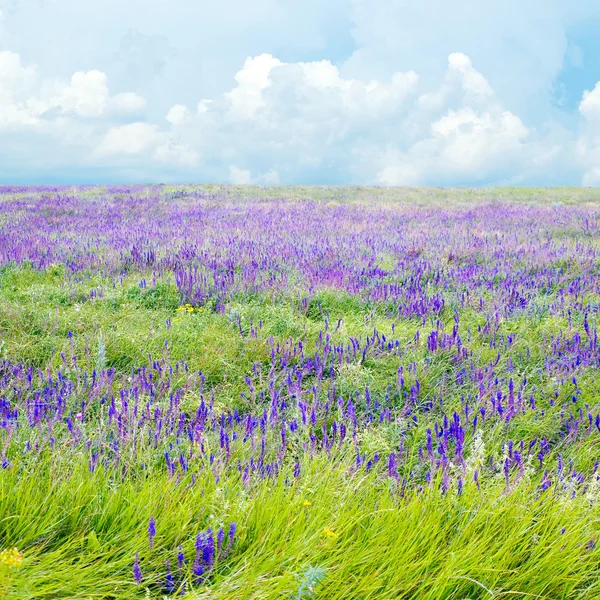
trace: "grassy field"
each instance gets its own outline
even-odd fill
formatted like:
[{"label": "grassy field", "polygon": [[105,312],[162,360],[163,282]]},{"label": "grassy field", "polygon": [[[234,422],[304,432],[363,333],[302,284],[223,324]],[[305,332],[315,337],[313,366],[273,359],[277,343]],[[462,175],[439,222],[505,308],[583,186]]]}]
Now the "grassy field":
[{"label": "grassy field", "polygon": [[600,598],[600,352],[597,329],[600,300],[600,191],[589,189],[420,189],[157,186],[26,188],[4,186],[0,196],[0,597],[31,599],[209,598],[214,599],[361,599]]}]

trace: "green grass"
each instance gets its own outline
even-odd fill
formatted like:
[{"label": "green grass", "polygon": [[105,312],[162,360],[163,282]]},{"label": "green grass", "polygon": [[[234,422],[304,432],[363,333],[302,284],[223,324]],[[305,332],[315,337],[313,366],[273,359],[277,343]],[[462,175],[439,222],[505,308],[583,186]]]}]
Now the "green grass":
[{"label": "green grass", "polygon": [[[502,483],[488,485],[484,494],[468,484],[462,496],[443,497],[433,490],[401,498],[385,489],[390,485],[371,475],[352,475],[325,460],[306,462],[308,470],[301,483],[287,483],[283,477],[268,483],[254,481],[249,489],[240,485],[238,477],[216,483],[209,478],[191,487],[189,478],[168,482],[153,476],[119,483],[101,469],[90,474],[85,463],[71,459],[67,462],[44,461],[38,470],[25,477],[6,474],[0,481],[0,531],[7,544],[28,548],[22,568],[14,572],[12,596],[44,598],[135,598],[141,591],[131,579],[131,558],[139,549],[146,586],[156,582],[163,563],[180,544],[190,553],[194,543],[189,531],[236,521],[240,523],[235,559],[225,560],[211,580],[194,598],[266,598],[291,597],[297,587],[296,576],[310,565],[322,568],[325,573],[317,598],[500,598],[516,596],[552,598],[595,597],[600,593],[597,554],[581,541],[596,537],[600,516],[584,497],[575,502],[538,494],[526,479],[510,495],[505,495]],[[158,522],[155,550],[150,553],[145,532],[151,514]]]}]

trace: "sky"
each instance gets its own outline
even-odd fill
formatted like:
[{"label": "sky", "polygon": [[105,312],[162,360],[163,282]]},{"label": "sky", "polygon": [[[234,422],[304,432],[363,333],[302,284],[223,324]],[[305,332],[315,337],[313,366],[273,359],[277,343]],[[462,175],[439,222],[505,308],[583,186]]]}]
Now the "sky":
[{"label": "sky", "polygon": [[340,184],[419,186],[540,185],[600,185],[600,4],[595,0],[303,0],[17,0],[0,0],[0,182],[31,184],[153,183]]}]

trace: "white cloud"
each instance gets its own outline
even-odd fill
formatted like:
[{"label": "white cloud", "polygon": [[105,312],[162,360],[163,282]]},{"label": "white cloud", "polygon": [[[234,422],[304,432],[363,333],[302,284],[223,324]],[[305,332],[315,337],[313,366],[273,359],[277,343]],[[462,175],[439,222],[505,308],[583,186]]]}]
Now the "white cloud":
[{"label": "white cloud", "polygon": [[36,70],[34,66],[24,67],[18,54],[8,51],[0,51],[0,94],[8,96],[10,94],[11,96],[29,88],[34,83],[36,75]]},{"label": "white cloud", "polygon": [[529,132],[517,116],[507,111],[494,115],[488,112],[478,115],[469,107],[456,111],[452,111],[431,125],[432,136],[440,145],[442,149],[441,155],[447,162],[451,168],[468,172],[485,167],[485,163],[493,161],[495,166],[506,156],[519,152],[523,141],[527,138]]},{"label": "white cloud", "polygon": [[138,154],[146,150],[155,146],[160,141],[161,137],[155,126],[150,125],[146,123],[139,122],[120,126],[110,128],[99,145],[98,150],[101,154]]},{"label": "white cloud", "polygon": [[588,122],[600,122],[600,81],[595,86],[593,90],[585,90],[583,94],[582,100],[579,105],[579,111]]},{"label": "white cloud", "polygon": [[198,165],[199,157],[197,152],[166,132],[160,131],[156,126],[141,122],[129,124],[110,128],[99,143],[96,151],[99,156],[110,156],[129,155],[149,157],[156,161],[177,166],[183,166],[192,167]]},{"label": "white cloud", "polygon": [[229,179],[232,184],[237,184],[246,185],[252,183],[252,178],[250,170],[245,170],[237,167],[232,164],[229,168]]},{"label": "white cloud", "polygon": [[211,104],[212,104],[212,100],[208,99],[204,99],[197,103],[197,113],[200,114],[204,113],[208,111]]},{"label": "white cloud", "polygon": [[23,66],[19,55],[9,51],[1,51],[0,56],[0,129],[16,126],[25,126],[34,124],[36,120],[36,112],[33,101],[27,102],[26,97],[35,86],[36,78],[36,66]]},{"label": "white cloud", "polygon": [[576,153],[581,163],[584,167],[584,171],[582,179],[582,184],[588,186],[596,186],[600,185],[600,82],[598,82],[593,89],[584,91],[581,102],[579,104],[579,111],[583,118],[580,134],[576,147]]},{"label": "white cloud", "polygon": [[465,91],[474,94],[484,96],[492,96],[493,92],[484,76],[473,68],[472,63],[469,57],[461,53],[451,53],[448,58],[448,62],[449,68],[448,73],[450,77],[457,76]]},{"label": "white cloud", "polygon": [[138,117],[144,110],[146,103],[144,98],[132,92],[123,92],[111,97],[106,74],[98,70],[80,71],[73,74],[68,83],[57,80],[40,80],[35,65],[23,66],[20,56],[12,52],[0,52],[0,129],[36,128],[46,131],[53,128],[53,124],[64,124],[71,118],[96,119],[115,117]]},{"label": "white cloud", "polygon": [[518,117],[506,111],[495,114],[488,112],[478,114],[471,108],[467,107],[457,111],[451,110],[441,118],[431,124],[431,135],[427,138],[419,141],[405,152],[389,151],[384,155],[382,168],[377,175],[378,182],[390,185],[410,185],[425,184],[433,178],[444,180],[455,178],[461,180],[468,179],[476,182],[493,177],[500,178],[511,173],[519,162],[527,159],[525,141],[529,133]]},{"label": "white cloud", "polygon": [[157,161],[175,167],[181,167],[195,169],[201,165],[201,157],[195,150],[177,138],[166,136],[156,148],[153,154],[152,158]]},{"label": "white cloud", "polygon": [[98,117],[103,114],[110,100],[107,77],[105,73],[95,70],[87,72],[77,72],[72,75],[70,84],[66,85],[56,84],[55,93],[49,100],[49,106],[54,107],[60,107],[63,113],[72,113],[81,117]]},{"label": "white cloud", "polygon": [[267,54],[254,58],[248,58],[243,67],[235,76],[237,86],[223,96],[230,106],[227,116],[234,119],[249,120],[259,116],[262,108],[270,121],[274,117],[292,114],[303,114],[319,120],[326,120],[332,113],[339,117],[382,118],[386,116],[377,111],[393,112],[401,107],[403,103],[415,90],[418,80],[417,74],[412,71],[405,73],[394,73],[389,84],[373,80],[366,82],[341,77],[338,68],[326,60],[312,62],[284,63]]},{"label": "white cloud", "polygon": [[175,126],[184,124],[186,122],[191,118],[191,114],[189,110],[186,106],[180,104],[176,104],[169,110],[166,116],[166,120],[170,123]]},{"label": "white cloud", "polygon": [[110,101],[109,105],[109,109],[117,114],[134,115],[142,113],[146,107],[146,99],[133,92],[122,92],[113,97]]},{"label": "white cloud", "polygon": [[230,102],[229,118],[234,121],[252,118],[263,105],[262,92],[271,85],[270,73],[273,68],[282,62],[267,53],[253,58],[247,58],[243,67],[234,77],[238,84],[232,91],[225,94],[226,99]]},{"label": "white cloud", "polygon": [[[465,182],[504,181],[514,175],[535,173],[559,157],[561,147],[553,140],[545,140],[527,127],[517,115],[504,108],[484,76],[475,69],[468,56],[453,52],[448,58],[448,68],[437,87],[419,93],[419,76],[414,72],[394,73],[388,81],[363,81],[343,77],[337,67],[328,61],[285,63],[266,55],[247,60],[235,79],[238,85],[206,107],[186,129],[187,143],[200,146],[231,165],[246,163],[246,169],[229,166],[229,180],[242,183],[260,182],[262,176],[252,176],[257,172],[267,173],[269,166],[299,179],[304,174],[330,169],[345,181],[412,185],[457,180]],[[238,112],[240,119],[231,125],[232,98],[250,98],[251,102]]]}]

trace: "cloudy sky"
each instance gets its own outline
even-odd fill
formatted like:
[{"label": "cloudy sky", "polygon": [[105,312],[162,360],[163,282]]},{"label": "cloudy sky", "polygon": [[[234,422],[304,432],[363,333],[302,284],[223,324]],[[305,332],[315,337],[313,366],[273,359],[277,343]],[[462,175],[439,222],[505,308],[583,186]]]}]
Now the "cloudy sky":
[{"label": "cloudy sky", "polygon": [[331,0],[0,0],[0,181],[17,183],[199,182],[413,185],[600,185],[600,3],[591,0]]}]

